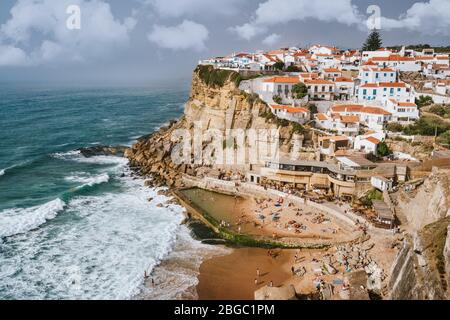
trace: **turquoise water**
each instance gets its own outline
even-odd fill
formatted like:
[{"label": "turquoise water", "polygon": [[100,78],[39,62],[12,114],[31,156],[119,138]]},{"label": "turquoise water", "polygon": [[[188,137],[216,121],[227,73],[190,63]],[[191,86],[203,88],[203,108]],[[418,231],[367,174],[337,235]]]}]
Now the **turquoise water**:
[{"label": "turquoise water", "polygon": [[137,137],[150,133],[165,123],[180,116],[188,97],[187,85],[176,88],[133,88],[77,89],[18,87],[0,86],[0,299],[122,299],[132,297],[139,292],[144,270],[151,272],[160,261],[171,252],[182,217],[182,209],[172,205],[167,208],[156,207],[166,198],[157,195],[156,190],[144,188],[142,180],[132,177],[125,159],[107,156],[85,158],[75,149],[100,144],[132,144]]}]

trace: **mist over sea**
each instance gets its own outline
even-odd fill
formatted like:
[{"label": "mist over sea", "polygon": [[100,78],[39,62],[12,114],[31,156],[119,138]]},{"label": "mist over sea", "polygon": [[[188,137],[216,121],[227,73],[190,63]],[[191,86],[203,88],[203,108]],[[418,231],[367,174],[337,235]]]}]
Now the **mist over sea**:
[{"label": "mist over sea", "polygon": [[[197,250],[203,250],[203,245],[192,239],[187,228],[180,226],[183,216],[181,207],[173,205],[163,209],[156,206],[166,199],[155,190],[144,187],[143,180],[132,177],[126,159],[108,156],[84,157],[75,149],[97,145],[131,145],[138,137],[150,133],[169,121],[181,116],[189,94],[187,85],[147,88],[88,88],[72,89],[23,86],[16,87],[1,85],[0,90],[0,299],[129,299],[141,293],[144,271],[151,272],[166,256],[191,255]],[[158,276],[172,278],[173,286],[165,286],[163,298],[175,298],[189,287],[195,286],[196,272],[178,270],[182,279],[174,280],[176,276],[164,274],[164,270],[158,270]],[[159,293],[146,291],[154,298],[159,298]],[[183,252],[173,252],[174,248],[182,248]]]}]

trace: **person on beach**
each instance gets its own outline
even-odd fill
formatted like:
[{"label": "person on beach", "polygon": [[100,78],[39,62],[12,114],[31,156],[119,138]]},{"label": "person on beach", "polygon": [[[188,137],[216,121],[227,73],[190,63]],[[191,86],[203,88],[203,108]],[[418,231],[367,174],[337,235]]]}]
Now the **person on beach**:
[{"label": "person on beach", "polygon": [[255,285],[258,285],[258,280],[256,277],[254,280]]},{"label": "person on beach", "polygon": [[294,276],[295,274],[295,269],[293,265],[291,268],[291,271]]},{"label": "person on beach", "polygon": [[260,277],[260,271],[258,267],[256,270],[256,273],[257,277]]},{"label": "person on beach", "polygon": [[273,287],[273,281],[270,281],[269,286],[269,287]]}]

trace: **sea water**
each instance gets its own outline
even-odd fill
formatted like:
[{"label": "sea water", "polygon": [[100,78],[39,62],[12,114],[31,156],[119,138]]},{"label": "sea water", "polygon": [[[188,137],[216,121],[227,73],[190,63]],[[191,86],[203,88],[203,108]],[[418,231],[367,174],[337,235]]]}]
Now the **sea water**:
[{"label": "sea water", "polygon": [[[184,209],[175,205],[158,207],[168,199],[158,194],[157,190],[144,187],[144,182],[131,173],[126,159],[112,156],[97,156],[86,158],[76,149],[97,145],[131,145],[138,137],[152,132],[169,121],[182,115],[188,96],[188,84],[165,87],[133,88],[53,88],[26,86],[0,86],[0,299],[128,299],[141,296],[157,299],[175,299],[181,297],[196,284],[196,270],[201,262],[187,258],[212,249],[192,239],[187,228],[180,225]],[[157,288],[143,288],[144,271],[154,276],[156,281],[165,284]],[[176,271],[170,261],[176,261]]]}]

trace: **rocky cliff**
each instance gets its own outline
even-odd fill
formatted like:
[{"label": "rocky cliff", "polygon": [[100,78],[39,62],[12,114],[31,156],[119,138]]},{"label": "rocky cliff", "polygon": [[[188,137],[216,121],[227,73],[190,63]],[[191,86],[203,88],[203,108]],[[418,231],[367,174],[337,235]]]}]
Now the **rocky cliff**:
[{"label": "rocky cliff", "polygon": [[408,232],[405,237],[403,246],[394,262],[390,281],[391,299],[449,299],[450,271],[450,235],[449,231],[450,219],[450,193],[449,176],[450,170],[446,170],[434,168],[432,173],[417,190],[409,194],[402,192],[398,198],[397,212],[406,218],[405,227]]},{"label": "rocky cliff", "polygon": [[[191,93],[185,108],[185,115],[179,120],[174,122],[151,135],[142,138],[124,154],[130,159],[131,166],[139,170],[141,174],[153,177],[153,183],[157,185],[165,184],[177,187],[181,185],[180,173],[186,173],[197,176],[201,176],[215,170],[224,168],[224,172],[243,173],[244,167],[236,165],[210,166],[194,162],[194,148],[190,149],[193,160],[189,163],[175,164],[171,157],[175,144],[180,142],[173,138],[178,135],[180,129],[186,131],[185,135],[198,136],[199,131],[202,135],[207,130],[220,133],[224,138],[220,145],[224,148],[235,148],[232,140],[230,145],[227,135],[231,129],[279,130],[281,153],[288,153],[293,146],[295,140],[300,145],[304,138],[305,129],[297,124],[277,120],[272,114],[268,106],[256,96],[247,94],[239,89],[240,77],[239,73],[222,70],[216,70],[211,67],[202,66],[196,69],[193,74]],[[206,150],[211,143],[211,139],[204,138],[200,145],[202,150]],[[250,143],[250,137],[246,136],[246,144]]]},{"label": "rocky cliff", "polygon": [[397,206],[396,210],[399,215],[405,217],[407,223],[413,231],[418,231],[427,225],[450,215],[450,170],[446,169],[439,169],[434,167],[431,174],[417,190],[410,192],[399,191],[400,193],[397,197]]}]

